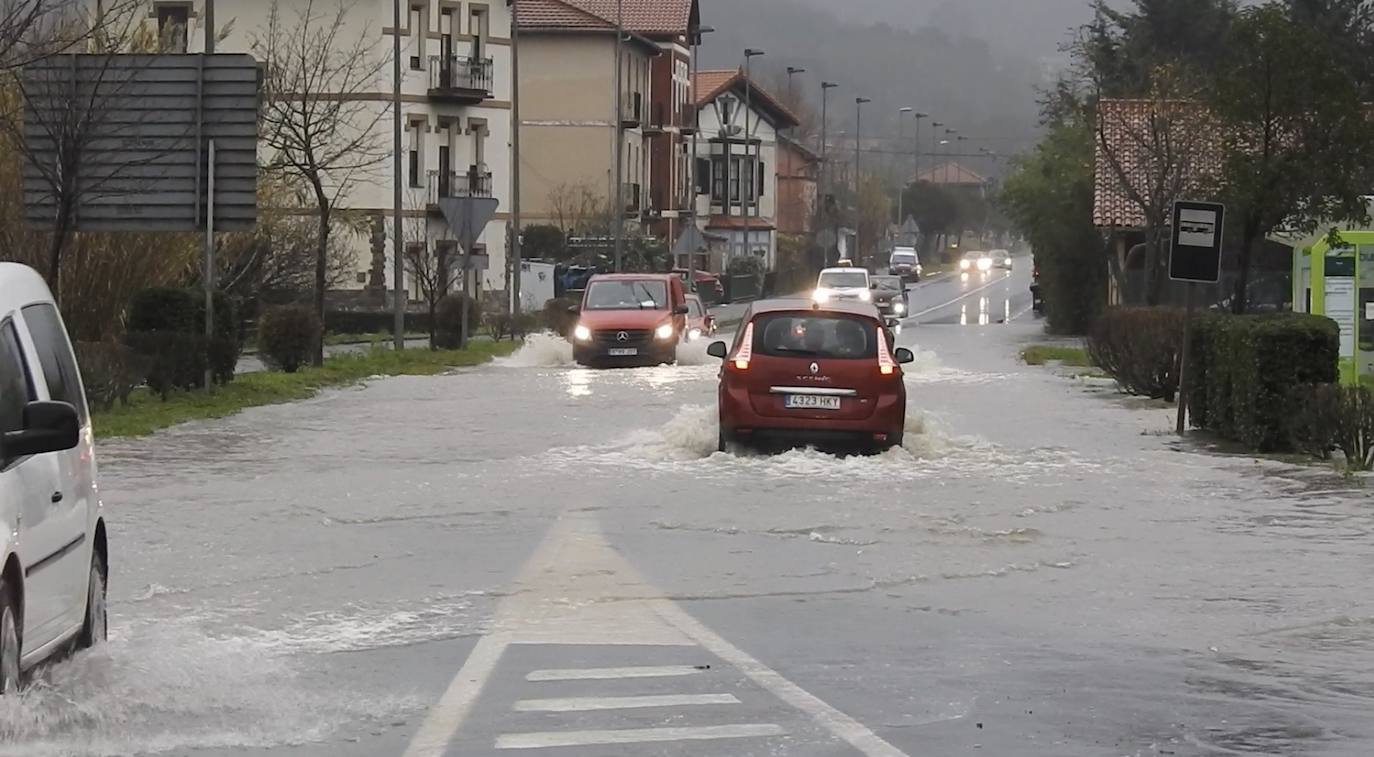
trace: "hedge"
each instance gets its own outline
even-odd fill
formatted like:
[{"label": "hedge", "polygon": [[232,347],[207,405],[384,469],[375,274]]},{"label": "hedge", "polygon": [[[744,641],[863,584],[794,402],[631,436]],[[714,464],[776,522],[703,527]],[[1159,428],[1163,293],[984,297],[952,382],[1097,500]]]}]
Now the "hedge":
[{"label": "hedge", "polygon": [[136,293],[129,303],[125,343],[148,361],[148,378],[150,386],[164,396],[173,388],[191,389],[200,386],[207,363],[216,382],[222,384],[232,381],[241,350],[240,327],[232,301],[222,292],[215,292],[213,299],[215,317],[213,338],[207,340],[204,335],[205,302],[202,290],[171,288],[149,288]]},{"label": "hedge", "polygon": [[1290,313],[1247,316],[1208,314],[1194,324],[1188,385],[1189,407],[1193,425],[1261,451],[1290,450],[1294,444],[1291,418],[1296,411],[1293,393],[1299,386],[1336,383],[1338,374],[1339,335],[1337,325],[1326,317]]},{"label": "hedge", "polygon": [[1180,309],[1151,307],[1114,307],[1104,311],[1091,327],[1086,344],[1090,360],[1115,380],[1122,390],[1130,394],[1171,401],[1175,398],[1178,386],[1177,368],[1182,339],[1184,313]]},{"label": "hedge", "polygon": [[267,308],[260,317],[258,341],[261,357],[269,367],[289,373],[294,373],[301,367],[309,363],[320,337],[320,324],[313,308],[303,305],[285,305]]},{"label": "hedge", "polygon": [[[394,315],[392,311],[378,311],[327,311],[324,320],[324,329],[326,333],[341,334],[362,334],[391,333],[394,329]],[[427,313],[406,311],[404,315],[404,332],[409,333],[428,333],[430,325],[430,319]]]}]

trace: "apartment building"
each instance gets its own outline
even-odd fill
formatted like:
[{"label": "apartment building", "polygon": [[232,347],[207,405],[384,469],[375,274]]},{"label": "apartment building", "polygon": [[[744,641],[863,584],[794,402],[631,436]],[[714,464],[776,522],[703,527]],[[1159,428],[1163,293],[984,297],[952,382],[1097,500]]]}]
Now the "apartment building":
[{"label": "apartment building", "polygon": [[[380,290],[392,288],[393,160],[401,160],[406,246],[439,260],[456,261],[458,230],[450,228],[439,208],[440,198],[492,197],[498,201],[498,212],[485,223],[471,252],[487,265],[473,280],[485,291],[505,289],[511,167],[511,13],[507,0],[404,0],[402,28],[393,28],[393,0],[313,0],[312,12],[324,23],[332,23],[340,6],[347,10],[337,39],[351,47],[358,39],[366,42],[366,53],[385,63],[391,59],[393,35],[401,35],[403,145],[400,156],[393,149],[391,65],[381,65],[375,81],[352,96],[369,107],[356,109],[358,118],[375,133],[383,159],[352,176],[349,188],[339,199],[336,207],[352,216],[369,218],[372,232],[349,234],[347,242],[354,254],[354,270],[343,288]],[[255,42],[263,39],[275,6],[280,24],[294,26],[309,0],[219,0],[215,7],[215,24],[221,33],[216,52],[253,52]],[[203,0],[151,0],[149,16],[171,51],[203,52]],[[408,273],[406,284],[413,298],[420,295],[414,276]],[[451,279],[456,287],[460,274],[453,263]]]}]

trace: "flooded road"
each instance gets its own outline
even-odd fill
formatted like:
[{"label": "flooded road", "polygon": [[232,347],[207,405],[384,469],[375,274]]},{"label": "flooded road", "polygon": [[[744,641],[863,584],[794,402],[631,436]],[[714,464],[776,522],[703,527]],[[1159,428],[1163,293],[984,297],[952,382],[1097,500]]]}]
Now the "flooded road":
[{"label": "flooded road", "polygon": [[[652,755],[1370,755],[1374,746],[1374,569],[1374,506],[1363,483],[1310,468],[1204,453],[1171,438],[1171,409],[1126,399],[1052,370],[1019,365],[1015,353],[1039,334],[1029,314],[1026,270],[980,282],[932,281],[912,293],[913,313],[898,341],[918,352],[907,373],[909,414],[904,447],[876,457],[840,458],[806,450],[771,456],[715,452],[714,363],[697,344],[678,366],[602,372],[573,368],[566,342],[540,337],[502,364],[442,377],[392,379],[103,448],[102,471],[112,516],[111,642],[99,651],[55,666],[20,700],[0,702],[0,754],[31,755]],[[965,306],[1019,317],[968,321]]]}]

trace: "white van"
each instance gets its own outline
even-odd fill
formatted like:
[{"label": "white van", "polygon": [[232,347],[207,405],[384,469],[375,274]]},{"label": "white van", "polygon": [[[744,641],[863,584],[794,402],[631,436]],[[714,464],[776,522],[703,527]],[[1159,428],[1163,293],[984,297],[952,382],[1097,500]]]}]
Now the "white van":
[{"label": "white van", "polygon": [[0,694],[18,690],[23,672],[56,654],[91,646],[106,639],[106,587],[108,556],[103,507],[97,487],[92,430],[81,378],[66,331],[46,283],[32,268],[14,263],[0,263]]}]

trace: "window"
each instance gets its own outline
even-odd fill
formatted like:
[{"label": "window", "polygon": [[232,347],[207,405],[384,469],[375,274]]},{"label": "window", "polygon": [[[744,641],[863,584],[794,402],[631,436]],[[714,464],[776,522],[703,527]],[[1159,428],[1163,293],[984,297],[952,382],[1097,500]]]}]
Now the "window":
[{"label": "window", "polygon": [[163,52],[184,54],[188,51],[189,5],[161,5],[156,8],[158,30],[160,47]]},{"label": "window", "polygon": [[27,306],[23,310],[24,319],[28,326],[42,370],[50,399],[72,404],[83,423],[88,415],[81,385],[80,375],[64,329],[57,311],[53,305],[45,303]]},{"label": "window", "polygon": [[696,318],[703,317],[703,314],[700,301],[696,299],[687,299],[686,304],[688,308],[688,313],[689,317]]},{"label": "window", "polygon": [[757,161],[757,176],[756,181],[757,193],[753,196],[756,198],[764,197],[766,184],[765,175],[766,164],[761,161]]},{"label": "window", "polygon": [[0,432],[18,431],[23,429],[23,414],[25,405],[33,399],[33,395],[27,369],[16,332],[12,321],[6,320],[0,327]]},{"label": "window", "polygon": [[878,327],[865,319],[828,314],[824,315],[776,314],[762,316],[754,321],[755,331],[754,351],[759,354],[778,357],[816,357],[830,359],[864,359],[877,357]]}]

